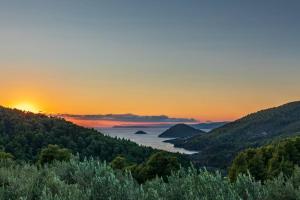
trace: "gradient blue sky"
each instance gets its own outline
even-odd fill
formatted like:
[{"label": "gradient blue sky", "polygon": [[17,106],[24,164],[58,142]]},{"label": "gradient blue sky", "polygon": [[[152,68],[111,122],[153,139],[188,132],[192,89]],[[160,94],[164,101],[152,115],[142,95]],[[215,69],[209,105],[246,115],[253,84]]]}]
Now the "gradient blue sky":
[{"label": "gradient blue sky", "polygon": [[260,109],[300,99],[299,85],[300,63],[300,1],[294,0],[211,1],[191,0],[118,0],[34,0],[0,0],[0,77],[1,91],[0,104],[12,106],[20,102],[30,102],[45,112],[76,113],[86,114],[93,113],[134,113],[144,115],[153,115],[164,114],[176,117],[191,117],[203,120],[230,120]]}]

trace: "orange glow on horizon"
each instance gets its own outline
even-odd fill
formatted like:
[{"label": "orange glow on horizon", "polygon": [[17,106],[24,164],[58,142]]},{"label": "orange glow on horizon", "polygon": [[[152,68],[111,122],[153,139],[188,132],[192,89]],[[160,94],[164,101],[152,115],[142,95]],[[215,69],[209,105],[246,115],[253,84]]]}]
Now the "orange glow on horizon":
[{"label": "orange glow on horizon", "polygon": [[[86,120],[78,119],[70,117],[62,117],[67,121],[69,121],[75,124],[85,127],[90,127],[94,128],[103,127],[123,126],[140,126],[157,125],[163,125],[174,124],[174,122],[131,122],[119,121],[101,120]],[[196,124],[201,122],[195,122],[193,123],[185,123],[188,124]]]},{"label": "orange glow on horizon", "polygon": [[10,106],[10,107],[24,111],[29,112],[35,113],[39,113],[40,111],[38,107],[39,106],[34,105],[36,104],[25,102],[21,102],[23,103],[18,103],[14,105]]},{"label": "orange glow on horizon", "polygon": [[[0,105],[12,108],[16,108],[25,111],[29,111],[35,113],[41,112],[50,115],[62,114],[69,113],[77,115],[117,114],[132,113],[138,115],[148,116],[151,115],[166,115],[173,118],[193,118],[202,123],[209,121],[215,122],[220,121],[233,121],[251,113],[261,110],[281,105],[297,98],[267,101],[255,100],[251,99],[246,101],[228,101],[222,101],[214,100],[208,101],[208,99],[202,98],[199,102],[194,99],[178,99],[179,103],[176,101],[170,101],[162,97],[159,101],[154,100],[150,102],[148,98],[142,98],[140,102],[131,101],[125,96],[118,98],[100,99],[82,98],[82,96],[75,97],[70,94],[62,94],[56,90],[57,93],[44,93],[39,90],[20,89],[15,91],[11,90],[4,93],[7,95],[1,97],[0,101]],[[147,123],[140,124],[137,122],[129,122],[93,120],[65,119],[79,125],[87,127],[108,127],[120,125],[147,125]]]}]

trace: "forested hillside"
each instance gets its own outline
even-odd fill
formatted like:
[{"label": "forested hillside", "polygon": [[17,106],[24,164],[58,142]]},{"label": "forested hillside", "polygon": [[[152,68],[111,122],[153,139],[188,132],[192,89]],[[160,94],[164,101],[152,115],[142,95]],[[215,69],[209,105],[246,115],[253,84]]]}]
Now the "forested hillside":
[{"label": "forested hillside", "polygon": [[197,124],[190,125],[193,127],[197,129],[210,129],[210,130],[218,128],[223,126],[228,123],[230,122],[227,121],[223,122],[209,122]]},{"label": "forested hillside", "polygon": [[106,136],[95,130],[81,127],[61,119],[50,117],[40,114],[35,114],[28,112],[24,112],[14,109],[14,110],[2,107],[0,107],[0,150],[10,153],[18,160],[32,161],[35,162],[41,149],[51,144],[55,144],[68,149],[74,154],[79,153],[81,158],[92,156],[101,160],[110,161],[119,155],[125,156],[128,160],[139,163],[148,158],[152,153],[157,151],[147,147],[142,147],[134,143],[127,140],[116,139]]},{"label": "forested hillside", "polygon": [[182,147],[191,150],[199,151],[200,152],[192,157],[199,164],[197,165],[221,168],[225,169],[229,166],[235,155],[239,152],[250,147],[258,147],[268,143],[275,139],[278,139],[300,134],[300,101],[287,104],[274,108],[264,110],[251,114],[236,121],[225,125],[210,132],[210,133],[197,136],[183,140],[173,140],[172,142],[178,147]]}]

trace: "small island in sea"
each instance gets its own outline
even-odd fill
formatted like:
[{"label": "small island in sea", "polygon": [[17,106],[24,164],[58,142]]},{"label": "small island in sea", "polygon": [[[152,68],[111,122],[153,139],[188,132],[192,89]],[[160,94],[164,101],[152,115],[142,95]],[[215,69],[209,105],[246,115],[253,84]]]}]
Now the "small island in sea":
[{"label": "small island in sea", "polygon": [[135,134],[148,134],[144,131],[140,131],[142,130],[135,132]]}]

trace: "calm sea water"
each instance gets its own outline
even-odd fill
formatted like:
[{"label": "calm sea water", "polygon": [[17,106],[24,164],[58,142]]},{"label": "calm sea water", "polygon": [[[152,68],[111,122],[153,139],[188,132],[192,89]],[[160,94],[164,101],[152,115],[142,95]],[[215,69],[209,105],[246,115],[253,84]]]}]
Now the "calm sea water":
[{"label": "calm sea water", "polygon": [[[163,150],[171,152],[177,152],[185,154],[189,154],[198,153],[195,151],[191,151],[181,148],[175,148],[173,144],[162,142],[164,141],[173,138],[159,138],[158,135],[165,131],[168,128],[160,128],[154,127],[156,128],[99,128],[98,130],[102,132],[102,133],[110,136],[113,137],[123,138],[128,139],[141,145],[153,147],[154,148]],[[144,131],[148,134],[136,134],[134,133],[140,130]]]}]

